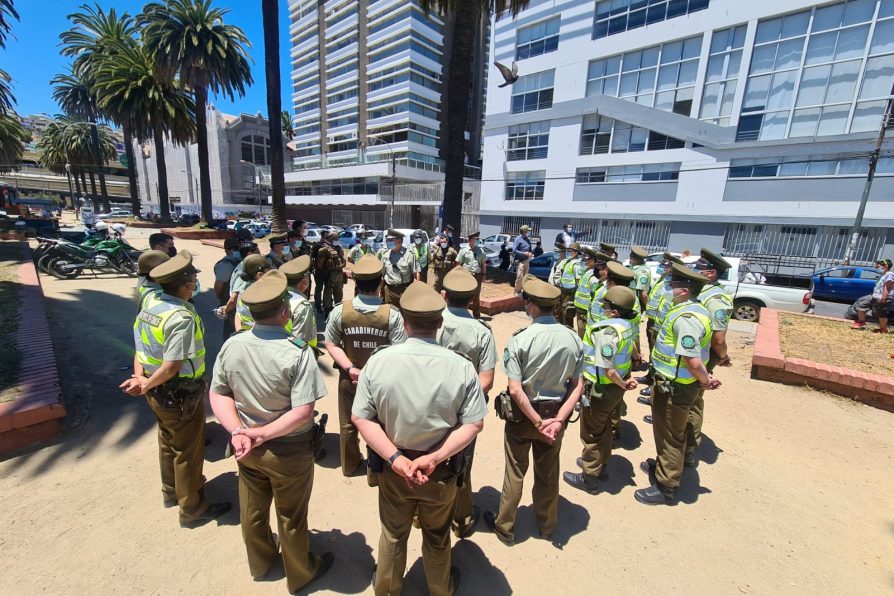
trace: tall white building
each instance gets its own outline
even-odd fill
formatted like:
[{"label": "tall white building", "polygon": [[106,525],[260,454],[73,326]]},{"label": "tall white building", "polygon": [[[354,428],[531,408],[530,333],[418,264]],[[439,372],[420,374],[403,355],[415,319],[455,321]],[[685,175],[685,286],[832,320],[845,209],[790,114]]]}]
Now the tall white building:
[{"label": "tall white building", "polygon": [[[521,224],[531,224],[549,247],[564,222],[572,222],[585,240],[644,245],[654,249],[715,248],[731,255],[752,252],[840,258],[864,188],[868,161],[894,81],[894,0],[853,0],[816,4],[803,0],[536,0],[515,19],[501,18],[493,23],[492,61],[518,64],[519,80],[501,89],[499,77],[491,77],[485,121],[481,219],[483,233],[515,232]],[[858,257],[865,260],[894,254],[894,174],[893,143],[886,143],[869,200]]]},{"label": "tall white building", "polygon": [[[440,158],[443,90],[448,66],[444,21],[435,14],[425,14],[414,0],[289,0],[295,154],[292,171],[286,173],[287,199],[290,214],[323,222],[388,225],[385,210],[392,200],[391,176],[399,181],[394,189],[395,225],[431,227],[440,201],[443,162]],[[469,164],[478,165],[485,82],[484,78],[488,29],[485,22],[477,49],[471,123],[469,130]]]}]

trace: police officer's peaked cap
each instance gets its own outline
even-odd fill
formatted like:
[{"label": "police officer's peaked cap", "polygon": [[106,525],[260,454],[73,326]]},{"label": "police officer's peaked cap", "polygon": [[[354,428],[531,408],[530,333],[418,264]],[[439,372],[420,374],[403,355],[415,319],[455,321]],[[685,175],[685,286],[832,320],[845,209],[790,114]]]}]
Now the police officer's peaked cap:
[{"label": "police officer's peaked cap", "polygon": [[673,254],[666,250],[663,254],[663,260],[682,265],[684,264],[681,258]]},{"label": "police officer's peaked cap", "polygon": [[382,262],[376,257],[371,254],[366,254],[354,263],[351,274],[354,279],[375,279],[380,278],[383,274],[384,267]]},{"label": "police officer's peaked cap", "polygon": [[630,269],[621,264],[613,260],[607,263],[608,273],[609,277],[619,281],[628,283],[634,279],[635,273]]},{"label": "police officer's peaked cap", "polygon": [[695,263],[697,270],[708,270],[713,269],[719,272],[723,272],[728,270],[731,268],[731,264],[722,257],[711,250],[703,247],[700,252],[701,258]]},{"label": "police officer's peaked cap", "polygon": [[617,251],[615,245],[603,242],[600,242],[600,250],[604,253],[611,254]]},{"label": "police officer's peaked cap", "polygon": [[287,278],[289,282],[297,281],[307,273],[311,266],[311,259],[310,255],[302,255],[285,263],[279,269]]},{"label": "police officer's peaked cap", "polygon": [[248,255],[244,260],[244,267],[243,267],[245,274],[252,278],[256,276],[258,272],[270,269],[270,265],[265,256],[256,254]]},{"label": "police officer's peaked cap", "polygon": [[424,237],[424,231],[420,229],[418,229],[413,232],[411,237],[416,238],[416,237],[420,237],[420,238]]},{"label": "police officer's peaked cap", "polygon": [[164,252],[156,250],[149,250],[140,254],[137,265],[139,275],[147,275],[156,267],[169,260],[170,258],[168,254]]},{"label": "police officer's peaked cap", "polygon": [[677,263],[673,263],[671,267],[671,281],[691,282],[703,285],[711,282],[708,278],[684,265]]},{"label": "police officer's peaked cap", "polygon": [[639,246],[633,245],[630,250],[630,254],[639,258],[640,259],[645,260],[649,254],[646,250]]},{"label": "police officer's peaked cap", "polygon": [[480,231],[475,231],[473,232],[468,234],[468,239],[471,240],[471,239],[480,237]]},{"label": "police officer's peaked cap", "polygon": [[284,233],[280,234],[272,235],[268,237],[268,241],[271,246],[288,244],[288,235]]},{"label": "police officer's peaked cap", "polygon": [[152,269],[149,274],[155,281],[161,284],[165,284],[179,280],[198,271],[192,264],[192,256],[190,252],[186,250],[181,250],[178,254]]},{"label": "police officer's peaked cap", "polygon": [[531,230],[530,226],[526,225],[524,225],[519,228],[520,233],[521,232],[527,232]]},{"label": "police officer's peaked cap", "polygon": [[604,263],[614,262],[614,258],[612,255],[599,251],[594,251],[594,259],[598,262]]},{"label": "police officer's peaked cap", "polygon": [[635,310],[636,295],[629,287],[623,286],[615,286],[608,289],[603,296],[603,303],[610,304],[622,309],[629,310]]},{"label": "police officer's peaked cap", "polygon": [[266,273],[258,280],[241,293],[241,300],[252,312],[263,312],[272,309],[288,300],[287,276],[278,270],[271,270]]},{"label": "police officer's peaked cap", "polygon": [[560,251],[565,251],[567,246],[563,243],[565,242],[558,241],[556,241],[554,245],[557,250]]},{"label": "police officer's peaked cap", "polygon": [[404,236],[403,233],[398,230],[394,229],[388,229],[386,232],[386,238],[398,238],[402,240],[403,240]]},{"label": "police officer's peaked cap", "polygon": [[420,281],[415,281],[405,290],[400,299],[400,308],[403,315],[408,318],[423,321],[432,321],[437,319],[441,316],[446,304],[443,298],[429,285]]},{"label": "police officer's peaked cap", "polygon": [[579,243],[577,242],[572,242],[570,245],[570,249],[575,252],[581,252],[581,247]]},{"label": "police officer's peaked cap", "polygon": [[540,306],[553,306],[558,303],[561,295],[560,289],[529,274],[524,277],[522,284],[522,289],[526,299]]},{"label": "police officer's peaked cap", "polygon": [[448,294],[461,298],[470,297],[477,291],[478,283],[474,276],[462,267],[457,267],[448,272],[443,281],[443,286]]}]

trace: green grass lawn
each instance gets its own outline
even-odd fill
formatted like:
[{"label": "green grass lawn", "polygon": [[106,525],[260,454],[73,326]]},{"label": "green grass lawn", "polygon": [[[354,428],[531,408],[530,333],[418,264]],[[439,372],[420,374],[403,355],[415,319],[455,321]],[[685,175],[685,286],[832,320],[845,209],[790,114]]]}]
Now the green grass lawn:
[{"label": "green grass lawn", "polygon": [[15,396],[7,390],[15,385],[18,379],[19,368],[21,357],[16,345],[16,334],[19,320],[20,288],[18,268],[21,263],[22,253],[22,246],[20,241],[0,241],[0,402],[12,400]]}]

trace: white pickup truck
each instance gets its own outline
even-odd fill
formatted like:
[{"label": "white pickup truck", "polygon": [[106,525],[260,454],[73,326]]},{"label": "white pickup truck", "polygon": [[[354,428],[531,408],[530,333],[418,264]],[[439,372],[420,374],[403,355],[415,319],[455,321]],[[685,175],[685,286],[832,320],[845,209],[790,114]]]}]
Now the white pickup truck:
[{"label": "white pickup truck", "polygon": [[[720,281],[724,288],[733,298],[734,305],[732,318],[742,321],[757,322],[760,316],[760,309],[764,307],[793,312],[805,312],[814,307],[811,292],[805,288],[780,286],[767,284],[766,279],[756,267],[749,267],[749,261],[734,257],[724,257],[733,267],[723,275]],[[683,260],[692,263],[699,257],[688,257]]]}]

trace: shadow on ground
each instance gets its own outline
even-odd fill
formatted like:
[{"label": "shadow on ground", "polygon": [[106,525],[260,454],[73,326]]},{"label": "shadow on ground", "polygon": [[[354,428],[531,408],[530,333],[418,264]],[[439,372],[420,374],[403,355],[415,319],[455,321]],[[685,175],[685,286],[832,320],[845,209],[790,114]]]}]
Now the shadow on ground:
[{"label": "shadow on ground", "polygon": [[[71,462],[66,456],[83,457],[101,445],[122,449],[132,444],[146,434],[155,432],[155,418],[142,397],[130,397],[118,389],[118,385],[131,375],[134,352],[132,329],[137,307],[135,301],[126,296],[80,287],[69,292],[64,285],[91,282],[90,277],[69,281],[58,280],[41,275],[42,284],[58,284],[45,298],[48,321],[56,357],[63,400],[68,415],[62,420],[63,433],[53,440],[4,457],[2,461],[9,460],[6,471],[11,474],[27,466],[30,475],[35,476]],[[211,368],[222,343],[222,322],[209,314],[216,306],[216,299],[210,290],[196,296],[195,305],[205,324],[206,364]],[[210,429],[209,436],[221,449],[211,447],[206,451],[212,461],[221,458],[225,438],[214,430],[216,423]],[[99,286],[104,282],[101,276],[94,281]],[[52,296],[64,294],[66,299]]]}]

